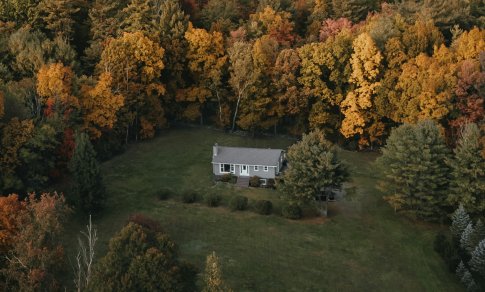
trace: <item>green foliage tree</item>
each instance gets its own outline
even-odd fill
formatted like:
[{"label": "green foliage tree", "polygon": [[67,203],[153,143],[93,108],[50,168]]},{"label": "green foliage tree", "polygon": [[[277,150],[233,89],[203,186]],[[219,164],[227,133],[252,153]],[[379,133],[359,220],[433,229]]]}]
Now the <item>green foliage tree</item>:
[{"label": "green foliage tree", "polygon": [[423,219],[435,220],[440,218],[443,214],[443,208],[445,204],[446,192],[449,181],[449,169],[445,161],[449,155],[449,151],[436,123],[429,121],[424,121],[415,125],[405,124],[393,130],[390,135],[385,146],[382,150],[383,155],[376,160],[383,172],[381,188],[391,197],[397,197],[405,201],[401,208],[407,210]]},{"label": "green foliage tree", "polygon": [[468,214],[465,210],[463,206],[464,205],[460,205],[458,209],[453,213],[451,217],[452,221],[452,224],[450,228],[452,234],[456,239],[460,239],[463,232],[466,228],[471,222],[471,220]]},{"label": "green foliage tree", "polygon": [[472,238],[473,242],[472,246],[477,246],[479,242],[480,242],[485,239],[485,225],[481,219],[478,219],[475,226],[474,231]]},{"label": "green foliage tree", "polygon": [[90,283],[90,288],[96,291],[195,291],[195,271],[191,266],[179,260],[176,245],[167,235],[130,222],[118,233],[110,241],[107,254],[99,260]]},{"label": "green foliage tree", "polygon": [[460,247],[468,252],[472,252],[476,245],[474,245],[473,239],[474,229],[472,223],[471,223],[467,225],[467,226],[464,230],[461,236],[460,241]]},{"label": "green foliage tree", "polygon": [[105,191],[99,167],[99,163],[96,159],[96,154],[87,134],[83,133],[78,133],[76,136],[76,146],[69,166],[75,180],[76,186],[76,191],[79,197],[79,205],[82,210],[86,212],[95,212],[101,210],[105,196]]},{"label": "green foliage tree", "polygon": [[122,10],[121,14],[123,18],[121,23],[120,32],[142,32],[146,36],[152,39],[158,39],[155,29],[155,11],[152,6],[153,1],[147,0],[131,0],[129,4]]},{"label": "green foliage tree", "polygon": [[338,155],[337,148],[324,138],[324,134],[320,131],[313,131],[308,134],[302,136],[302,140],[289,148],[287,156],[288,162],[288,169],[284,172],[281,185],[283,191],[285,195],[286,200],[293,204],[302,205],[315,202],[317,195],[321,194],[324,189],[329,188],[340,188],[344,182],[348,180],[349,174],[346,166],[340,159]]},{"label": "green foliage tree", "polygon": [[379,1],[373,0],[332,0],[332,6],[333,14],[334,18],[340,18],[344,17],[349,19],[353,22],[356,23],[366,18],[367,14],[370,12],[376,11],[378,9]]},{"label": "green foliage tree", "polygon": [[472,270],[478,273],[483,277],[485,277],[485,240],[482,240],[476,247],[474,251],[472,252],[471,257],[469,264]]},{"label": "green foliage tree", "polygon": [[60,37],[66,40],[70,40],[73,38],[75,21],[75,16],[80,10],[81,0],[41,0],[38,6],[36,7],[37,13],[36,17],[40,19],[42,23],[42,27],[45,27],[54,36]]},{"label": "green foliage tree", "polygon": [[480,216],[485,210],[485,158],[481,156],[482,146],[480,143],[480,130],[476,124],[468,124],[463,127],[461,138],[455,150],[455,158],[448,160],[452,170],[452,175],[451,192],[448,198],[450,205],[462,204],[467,211],[473,216]]}]

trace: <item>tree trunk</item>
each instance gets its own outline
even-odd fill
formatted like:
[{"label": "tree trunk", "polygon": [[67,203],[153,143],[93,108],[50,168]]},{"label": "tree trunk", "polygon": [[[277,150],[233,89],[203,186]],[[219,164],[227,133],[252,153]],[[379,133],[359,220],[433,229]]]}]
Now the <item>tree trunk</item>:
[{"label": "tree trunk", "polygon": [[241,99],[241,94],[242,96],[241,92],[238,96],[237,105],[236,103],[236,108],[233,118],[231,132],[234,132],[235,127],[235,123],[238,111],[239,104]]}]

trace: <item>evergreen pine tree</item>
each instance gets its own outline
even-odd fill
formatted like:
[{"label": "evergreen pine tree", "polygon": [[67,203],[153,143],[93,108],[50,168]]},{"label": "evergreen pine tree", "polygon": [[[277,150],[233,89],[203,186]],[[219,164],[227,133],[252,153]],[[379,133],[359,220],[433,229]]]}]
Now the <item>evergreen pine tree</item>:
[{"label": "evergreen pine tree", "polygon": [[473,236],[472,235],[473,245],[474,247],[478,245],[478,243],[485,239],[485,223],[484,225],[481,219],[478,219],[475,226]]},{"label": "evergreen pine tree", "polygon": [[464,230],[460,239],[460,247],[470,253],[473,251],[476,245],[473,244],[473,240],[474,230],[472,223],[469,223],[465,229]]},{"label": "evergreen pine tree", "polygon": [[452,169],[452,191],[448,198],[449,203],[453,206],[459,203],[463,204],[466,210],[472,215],[479,215],[485,213],[485,158],[481,156],[482,147],[480,143],[480,130],[477,125],[472,123],[465,125],[462,132],[462,136],[454,152],[455,158],[448,161]]},{"label": "evergreen pine tree", "polygon": [[391,196],[398,196],[406,202],[400,207],[415,213],[419,218],[435,220],[442,216],[445,203],[449,169],[445,162],[449,152],[444,140],[436,123],[431,121],[423,121],[415,125],[405,124],[393,130],[387,141],[387,145],[382,149],[383,155],[376,161],[383,172],[383,183],[380,187]]},{"label": "evergreen pine tree", "polygon": [[462,279],[465,273],[468,271],[464,263],[462,262],[464,261],[460,261],[459,265],[458,265],[456,270],[456,274],[459,279]]},{"label": "evergreen pine tree", "polygon": [[76,185],[76,191],[79,197],[79,206],[86,212],[94,212],[99,210],[102,206],[105,195],[105,191],[100,172],[99,164],[96,158],[96,154],[90,141],[89,137],[86,133],[76,134],[75,142],[77,143],[69,166],[74,178]]},{"label": "evergreen pine tree", "polygon": [[339,158],[337,149],[330,142],[326,140],[322,131],[315,130],[304,136],[301,141],[291,146],[288,150],[288,167],[283,176],[281,186],[287,200],[292,204],[303,205],[309,203],[314,203],[318,196],[325,188],[340,188],[344,182],[348,180],[349,174],[346,166]]},{"label": "evergreen pine tree", "polygon": [[482,240],[477,246],[471,255],[471,259],[469,263],[470,268],[474,271],[485,277],[485,240]]},{"label": "evergreen pine tree", "polygon": [[188,28],[189,22],[188,17],[182,10],[178,0],[165,0],[161,5],[158,25],[157,29],[159,32],[161,46],[165,49],[165,56],[164,64],[166,64],[165,70],[162,73],[163,80],[167,85],[169,93],[170,94],[174,95],[177,88],[183,88],[185,83],[182,76],[185,68],[185,59],[187,48],[187,42],[184,36]]},{"label": "evergreen pine tree", "polygon": [[452,221],[452,224],[450,228],[453,237],[457,239],[461,238],[463,232],[466,228],[471,222],[469,215],[468,215],[463,206],[464,205],[460,205],[458,209],[453,213],[451,217]]},{"label": "evergreen pine tree", "polygon": [[469,271],[467,269],[464,273],[463,278],[462,276],[461,281],[465,287],[466,287],[467,291],[472,292],[478,291],[478,288],[476,283],[473,278],[473,277]]},{"label": "evergreen pine tree", "polygon": [[121,24],[121,31],[126,32],[142,32],[146,36],[152,39],[159,39],[155,32],[155,22],[156,16],[153,8],[151,5],[152,1],[148,0],[132,0],[129,5],[122,10],[123,20]]}]

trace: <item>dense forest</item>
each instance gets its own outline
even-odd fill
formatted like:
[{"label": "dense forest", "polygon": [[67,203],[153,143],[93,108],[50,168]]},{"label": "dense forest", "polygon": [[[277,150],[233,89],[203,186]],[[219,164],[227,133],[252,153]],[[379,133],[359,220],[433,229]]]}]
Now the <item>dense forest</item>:
[{"label": "dense forest", "polygon": [[[228,131],[245,131],[251,134],[283,134],[299,136],[316,130],[330,141],[351,150],[373,150],[383,147],[383,154],[378,163],[392,173],[382,180],[391,195],[384,198],[397,210],[413,211],[418,218],[444,222],[461,203],[474,219],[482,217],[485,209],[484,187],[485,131],[485,3],[481,0],[389,0],[119,0],[0,0],[0,195],[15,193],[28,200],[19,203],[16,196],[3,202],[3,208],[18,217],[1,219],[4,227],[16,220],[46,227],[53,239],[59,232],[59,220],[71,212],[64,200],[71,203],[79,199],[47,194],[37,197],[27,193],[47,191],[53,184],[69,180],[84,197],[77,206],[86,211],[100,211],[104,194],[98,163],[122,152],[127,144],[155,137],[157,133],[179,123],[210,125]],[[22,249],[22,237],[12,238],[12,231],[0,231],[0,250]],[[129,225],[125,232],[146,233],[167,245],[153,230]],[[194,277],[193,270],[173,259],[172,264],[185,271],[178,278]],[[59,210],[46,224],[37,221],[50,210]],[[455,235],[453,246],[457,249],[466,224]],[[434,173],[418,172],[424,160]],[[28,237],[41,231],[33,229],[22,235]],[[51,241],[53,253],[46,255],[54,260],[56,247]],[[11,277],[21,279],[20,267]],[[464,199],[456,199],[458,193],[471,195]],[[455,254],[451,265],[457,265]]]},{"label": "dense forest", "polygon": [[461,126],[469,121],[483,124],[484,112],[483,100],[485,55],[484,9],[482,1],[399,1],[392,3],[357,0],[335,1],[218,1],[135,0],[131,1],[33,0],[17,0],[0,2],[0,115],[1,135],[0,164],[1,170],[0,189],[5,193],[42,189],[50,182],[62,177],[73,154],[75,133],[84,132],[88,134],[100,159],[105,159],[118,152],[130,141],[152,138],[158,131],[178,121],[208,124],[233,131],[239,129],[254,133],[271,132],[299,135],[313,129],[322,129],[331,140],[352,149],[365,149],[381,145],[393,126],[430,119],[437,121],[446,135],[448,144],[453,145]]}]

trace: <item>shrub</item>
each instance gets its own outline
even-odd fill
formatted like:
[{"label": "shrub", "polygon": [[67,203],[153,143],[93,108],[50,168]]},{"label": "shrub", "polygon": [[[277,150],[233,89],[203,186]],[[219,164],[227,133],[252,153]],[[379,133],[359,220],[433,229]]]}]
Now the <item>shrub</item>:
[{"label": "shrub", "polygon": [[132,222],[150,230],[154,232],[161,232],[163,231],[159,222],[143,214],[137,213],[129,215],[128,223]]},{"label": "shrub", "polygon": [[273,209],[272,203],[271,201],[265,200],[259,200],[255,202],[254,208],[255,212],[262,215],[270,215],[272,212],[272,207]]},{"label": "shrub", "polygon": [[215,194],[208,194],[206,195],[205,195],[204,199],[207,205],[207,206],[211,207],[215,207],[219,206],[220,202],[221,202],[221,198],[219,195]]},{"label": "shrub", "polygon": [[258,176],[252,176],[249,181],[249,185],[252,187],[260,187],[261,183],[260,181],[260,177]]},{"label": "shrub", "polygon": [[300,207],[296,205],[292,205],[288,204],[282,208],[282,213],[283,217],[288,218],[286,219],[296,220],[301,218],[302,216],[302,211]]},{"label": "shrub", "polygon": [[225,182],[230,182],[232,179],[232,174],[225,174],[219,177],[219,179],[220,181]]},{"label": "shrub", "polygon": [[166,189],[161,189],[155,192],[156,195],[159,200],[167,200],[171,195],[172,197],[173,192],[172,190],[165,188]]},{"label": "shrub", "polygon": [[197,193],[193,191],[185,191],[182,195],[182,202],[185,203],[189,204],[193,203],[197,201]]},{"label": "shrub", "polygon": [[273,179],[267,179],[266,184],[265,188],[266,186],[266,188],[270,188],[274,189],[276,184],[275,180]]},{"label": "shrub", "polygon": [[247,209],[248,203],[248,198],[243,196],[235,196],[231,198],[230,203],[230,209],[233,211],[242,211]]}]

